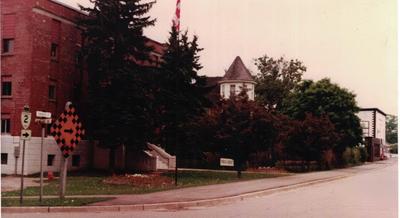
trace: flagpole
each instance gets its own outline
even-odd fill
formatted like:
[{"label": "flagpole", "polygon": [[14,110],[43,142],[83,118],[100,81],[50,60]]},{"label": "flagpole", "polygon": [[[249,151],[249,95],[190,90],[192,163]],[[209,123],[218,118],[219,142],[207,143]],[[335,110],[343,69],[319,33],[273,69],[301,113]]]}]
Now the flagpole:
[{"label": "flagpole", "polygon": [[[178,116],[178,109],[177,111],[178,106],[178,102],[175,102],[175,108],[176,106],[175,113],[175,186],[179,185],[178,184],[178,128],[177,118]],[[180,0],[177,0],[175,13],[173,21],[173,26],[175,29],[177,33],[177,38],[178,48],[179,46],[179,41],[180,21]],[[175,81],[176,91],[175,93],[178,93],[178,80],[176,79]],[[179,52],[179,47],[177,51]]]}]

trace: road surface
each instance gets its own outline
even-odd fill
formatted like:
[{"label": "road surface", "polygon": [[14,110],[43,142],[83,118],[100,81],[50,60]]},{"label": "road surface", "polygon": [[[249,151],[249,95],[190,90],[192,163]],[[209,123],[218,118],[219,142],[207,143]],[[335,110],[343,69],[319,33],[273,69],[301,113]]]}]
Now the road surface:
[{"label": "road surface", "polygon": [[396,217],[398,212],[397,207],[398,203],[397,192],[397,161],[393,161],[390,165],[382,164],[382,168],[363,172],[347,178],[282,192],[260,197],[256,197],[228,204],[209,207],[194,207],[175,211],[167,210],[144,211],[88,213],[61,213],[39,214],[3,214],[3,217],[26,217],[33,218],[52,217],[57,218],[66,217],[70,218],[79,217],[90,217],[94,216],[97,218],[126,217],[188,217],[192,218],[201,217],[273,217],[277,218],[284,217],[308,218],[317,217],[366,218],[371,217],[387,218]]}]

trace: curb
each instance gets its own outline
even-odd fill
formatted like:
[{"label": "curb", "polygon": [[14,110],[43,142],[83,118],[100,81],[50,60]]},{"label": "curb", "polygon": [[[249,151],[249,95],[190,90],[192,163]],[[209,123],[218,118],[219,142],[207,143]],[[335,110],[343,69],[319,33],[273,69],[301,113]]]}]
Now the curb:
[{"label": "curb", "polygon": [[50,213],[83,212],[107,212],[130,211],[140,211],[160,209],[169,209],[173,210],[199,206],[213,206],[221,204],[226,204],[235,202],[254,197],[257,197],[294,189],[313,185],[321,183],[328,182],[348,177],[350,175],[341,175],[338,176],[310,181],[300,183],[291,185],[277,187],[264,190],[240,194],[239,195],[215,198],[211,199],[199,200],[180,202],[173,202],[161,203],[147,204],[125,205],[99,206],[76,206],[60,207],[62,206],[54,207],[2,207],[1,210],[2,213]]}]

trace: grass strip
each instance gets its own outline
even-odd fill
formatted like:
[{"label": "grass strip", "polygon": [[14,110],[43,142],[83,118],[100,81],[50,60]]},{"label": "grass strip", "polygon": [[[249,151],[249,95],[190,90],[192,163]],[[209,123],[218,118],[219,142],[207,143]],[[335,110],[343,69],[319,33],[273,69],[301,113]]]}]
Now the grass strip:
[{"label": "grass strip", "polygon": [[20,205],[19,199],[12,198],[2,198],[1,202],[1,206],[4,207],[26,206],[82,206],[97,202],[109,200],[114,198],[96,198],[90,197],[92,198],[66,198],[62,200],[58,198],[43,198],[41,203],[38,199],[24,199],[22,205]]},{"label": "grass strip", "polygon": [[[243,172],[241,179],[238,179],[236,172],[232,171],[233,172],[199,171],[179,171],[178,176],[178,187],[172,184],[160,186],[151,186],[142,187],[130,185],[121,185],[107,184],[102,181],[108,177],[103,175],[79,176],[69,176],[67,179],[66,195],[90,195],[140,194],[161,191],[172,189],[187,187],[199,186],[225,183],[243,181],[257,179],[270,178],[288,175],[288,174],[251,173]],[[44,195],[57,195],[59,191],[59,180],[55,180],[45,184],[44,189]],[[38,196],[40,191],[40,187],[28,187],[24,189],[24,196]],[[12,191],[10,192],[2,192],[2,197],[14,196],[18,196],[20,191]],[[161,175],[174,179],[174,172],[167,172]]]}]

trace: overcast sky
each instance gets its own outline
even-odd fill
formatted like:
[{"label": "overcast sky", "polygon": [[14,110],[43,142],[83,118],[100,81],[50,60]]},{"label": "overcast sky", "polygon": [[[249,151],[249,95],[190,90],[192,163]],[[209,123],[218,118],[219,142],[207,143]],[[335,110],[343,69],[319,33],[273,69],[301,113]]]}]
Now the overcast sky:
[{"label": "overcast sky", "polygon": [[[201,62],[204,67],[199,73],[209,76],[222,76],[236,56],[240,56],[253,74],[257,73],[253,59],[265,54],[277,58],[283,55],[288,59],[296,58],[304,62],[308,69],[303,78],[316,80],[326,77],[355,93],[360,107],[376,107],[390,114],[397,114],[397,9],[396,0],[278,0],[181,0],[181,30],[188,30],[190,34],[195,34],[199,36],[199,45],[205,49],[201,52]],[[176,0],[158,0],[149,14],[158,21],[156,25],[147,29],[144,34],[163,43],[167,40],[175,8]],[[90,5],[89,0],[58,0],[75,7],[79,3],[86,6]]]}]

